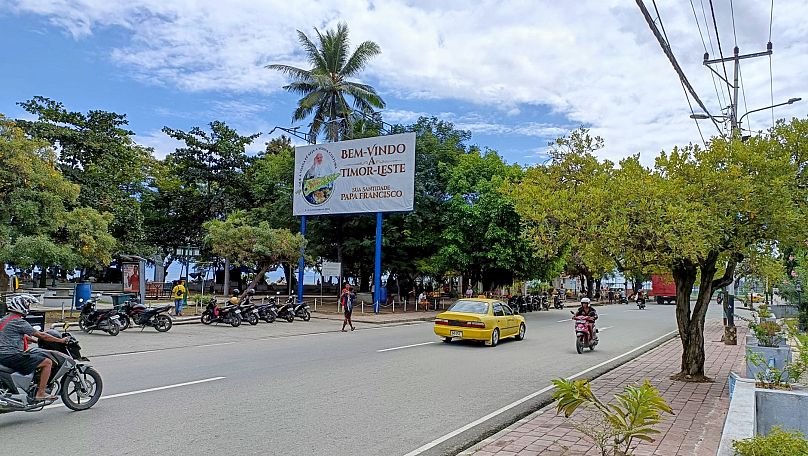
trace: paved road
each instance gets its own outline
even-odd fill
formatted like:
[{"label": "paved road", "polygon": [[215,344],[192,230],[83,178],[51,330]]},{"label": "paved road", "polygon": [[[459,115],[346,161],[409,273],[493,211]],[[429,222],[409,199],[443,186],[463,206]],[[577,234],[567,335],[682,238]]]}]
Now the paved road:
[{"label": "paved road", "polygon": [[[352,333],[334,332],[335,322],[323,321],[265,324],[237,328],[194,325],[176,326],[168,333],[127,331],[115,338],[104,335],[80,335],[82,343],[105,381],[105,399],[88,412],[73,413],[59,405],[39,413],[0,415],[0,439],[4,454],[108,454],[165,455],[194,454],[375,455],[402,455],[414,451],[496,410],[546,387],[553,378],[568,376],[610,360],[675,330],[673,307],[652,305],[642,312],[631,306],[600,307],[601,343],[595,351],[576,355],[568,310],[527,314],[528,333],[525,341],[504,341],[495,349],[462,342],[442,343],[433,336],[431,323],[390,326],[365,326]],[[450,454],[513,421],[548,399],[543,393],[445,441],[425,448],[422,454]],[[308,334],[292,335],[303,328]]]}]

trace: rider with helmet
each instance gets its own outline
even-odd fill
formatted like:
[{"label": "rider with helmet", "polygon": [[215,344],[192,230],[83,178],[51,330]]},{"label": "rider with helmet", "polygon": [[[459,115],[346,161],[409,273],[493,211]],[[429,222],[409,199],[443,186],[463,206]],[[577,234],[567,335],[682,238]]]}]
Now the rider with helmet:
[{"label": "rider with helmet", "polygon": [[581,306],[577,310],[573,318],[581,316],[592,317],[593,319],[590,323],[592,327],[596,340],[597,338],[597,331],[595,328],[595,322],[598,318],[597,312],[594,308],[590,303],[590,299],[586,297],[581,299]]},{"label": "rider with helmet", "polygon": [[33,328],[23,317],[29,313],[30,305],[38,302],[32,295],[22,294],[9,297],[7,303],[9,314],[0,321],[0,364],[24,375],[29,375],[37,369],[41,370],[35,399],[40,401],[55,400],[56,396],[46,394],[46,388],[54,363],[44,355],[27,351],[29,339],[34,338],[56,343],[67,343],[68,338],[60,338]]},{"label": "rider with helmet", "polygon": [[238,288],[234,288],[236,289],[233,289],[231,298],[229,298],[229,302],[227,302],[231,305],[238,305],[240,302],[240,296],[241,292]]}]

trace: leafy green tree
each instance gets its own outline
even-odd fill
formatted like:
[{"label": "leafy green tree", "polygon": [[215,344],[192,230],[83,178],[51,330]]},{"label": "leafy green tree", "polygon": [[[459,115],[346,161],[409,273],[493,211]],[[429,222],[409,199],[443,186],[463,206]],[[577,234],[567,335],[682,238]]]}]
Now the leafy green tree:
[{"label": "leafy green tree", "polygon": [[328,30],[323,34],[315,28],[318,42],[313,42],[305,33],[298,31],[298,38],[308,61],[312,67],[308,70],[288,65],[278,64],[267,65],[268,69],[280,71],[291,78],[292,82],[283,89],[301,96],[297,108],[293,114],[293,121],[303,120],[313,114],[309,134],[315,140],[325,126],[327,140],[336,141],[349,136],[352,131],[352,111],[346,98],[351,98],[353,107],[365,113],[371,113],[374,108],[382,108],[386,105],[374,88],[368,85],[347,80],[358,75],[365,67],[371,58],[382,52],[378,45],[371,41],[362,42],[353,52],[349,54],[348,26],[341,22],[335,30]]},{"label": "leafy green tree", "polygon": [[214,254],[240,264],[259,269],[259,271],[247,289],[255,287],[269,269],[282,263],[295,261],[299,257],[301,249],[306,246],[306,239],[299,233],[294,233],[286,229],[271,228],[268,222],[264,221],[257,224],[251,224],[246,213],[241,211],[232,214],[224,220],[212,220],[204,224],[206,235],[205,239]]},{"label": "leafy green tree", "polygon": [[128,122],[125,115],[97,110],[86,113],[68,111],[62,103],[39,96],[18,104],[29,113],[38,116],[36,120],[17,120],[17,124],[31,137],[45,141],[57,151],[56,164],[67,180],[80,186],[80,193],[74,205],[94,208],[100,212],[110,212],[114,217],[110,224],[110,231],[117,240],[119,250],[123,253],[142,253],[145,248],[143,244],[143,217],[141,207],[141,195],[148,191],[148,182],[154,160],[150,149],[137,145],[132,138],[133,132],[126,129]]},{"label": "leafy green tree", "polygon": [[[80,187],[67,181],[58,168],[55,154],[46,141],[30,138],[13,122],[0,115],[0,263],[6,263],[25,268],[39,267],[41,271],[57,265],[67,270],[108,265],[117,243],[108,230],[113,215],[85,207],[72,208],[79,198]],[[45,274],[41,274],[40,286],[45,287]],[[5,275],[5,269],[0,267],[0,274]]]}]

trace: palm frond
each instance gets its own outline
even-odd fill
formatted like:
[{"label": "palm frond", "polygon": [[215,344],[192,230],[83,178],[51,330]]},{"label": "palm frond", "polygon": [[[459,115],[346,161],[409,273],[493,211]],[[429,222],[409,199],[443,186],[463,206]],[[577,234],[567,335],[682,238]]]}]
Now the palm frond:
[{"label": "palm frond", "polygon": [[340,73],[343,77],[349,77],[354,75],[363,69],[367,64],[370,58],[381,53],[380,47],[375,42],[369,41],[365,41],[358,46],[341,70]]},{"label": "palm frond", "polygon": [[[308,37],[306,34],[298,30],[298,38],[308,57],[309,62],[313,65],[314,69],[327,69],[327,64],[321,51]],[[319,31],[315,28],[315,29],[319,36]]]},{"label": "palm frond", "polygon": [[283,87],[284,90],[304,96],[305,96],[314,91],[320,89],[319,85],[313,84],[306,82],[294,82]]},{"label": "palm frond", "polygon": [[343,87],[344,91],[351,95],[355,99],[362,99],[365,104],[380,109],[384,108],[386,104],[385,103],[372,87],[362,84],[350,82],[344,82]]},{"label": "palm frond", "polygon": [[288,65],[278,64],[273,64],[265,66],[265,68],[273,70],[279,71],[284,74],[291,78],[300,81],[309,82],[312,80],[312,76],[311,71],[303,69]]}]

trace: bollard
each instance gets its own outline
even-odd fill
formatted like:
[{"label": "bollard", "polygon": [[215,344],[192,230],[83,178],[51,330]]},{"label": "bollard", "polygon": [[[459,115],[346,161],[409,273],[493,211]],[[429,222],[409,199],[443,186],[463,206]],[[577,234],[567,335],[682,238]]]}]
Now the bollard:
[{"label": "bollard", "polygon": [[395,301],[393,298],[392,303],[392,313],[395,313]]},{"label": "bollard", "polygon": [[362,299],[361,306],[361,313],[364,314],[364,302]]}]

